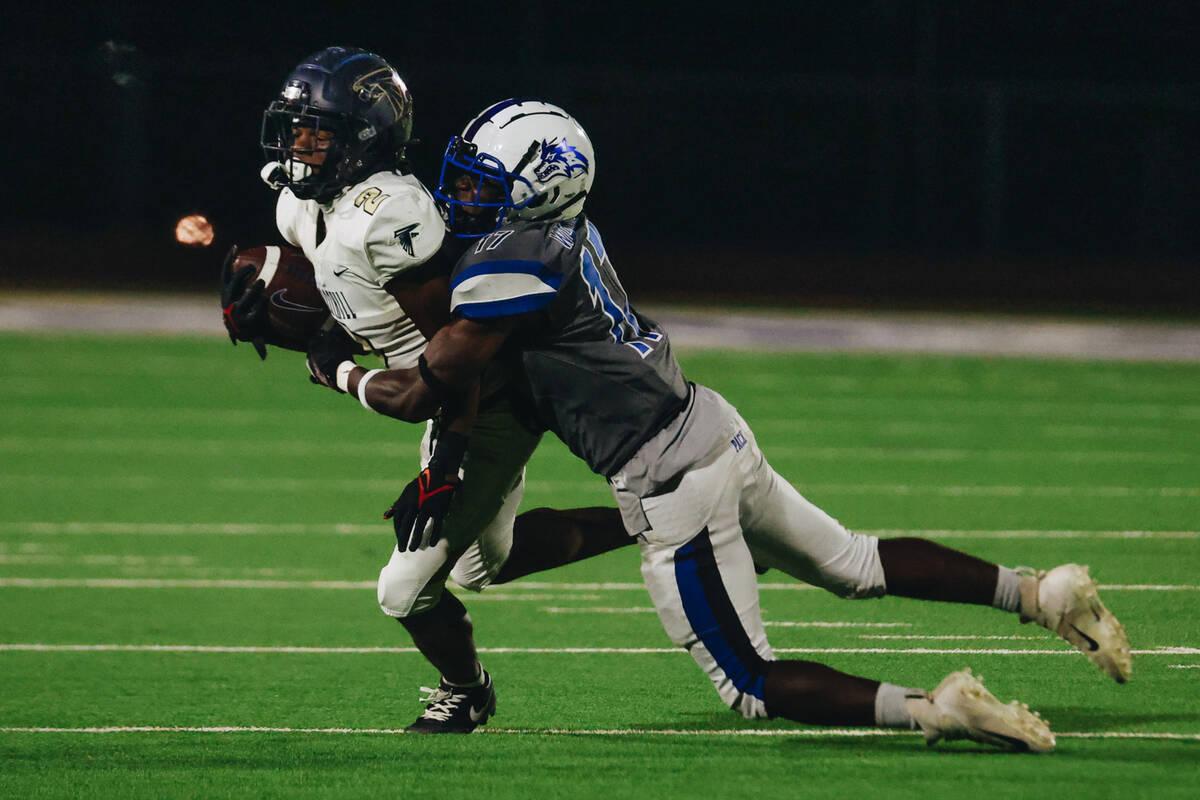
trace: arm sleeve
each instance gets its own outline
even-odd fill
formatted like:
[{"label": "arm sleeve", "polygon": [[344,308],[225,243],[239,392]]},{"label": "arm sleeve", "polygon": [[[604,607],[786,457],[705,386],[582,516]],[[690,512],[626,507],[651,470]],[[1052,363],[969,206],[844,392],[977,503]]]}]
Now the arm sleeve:
[{"label": "arm sleeve", "polygon": [[497,260],[477,262],[457,272],[451,280],[451,310],[469,319],[480,319],[513,315],[542,309],[553,300],[561,283],[562,275],[549,269],[543,262],[535,260]]},{"label": "arm sleeve", "polygon": [[366,231],[364,243],[367,257],[383,283],[428,261],[441,247],[445,234],[445,224],[431,196],[423,191],[415,190],[397,194],[387,199],[372,216]]}]

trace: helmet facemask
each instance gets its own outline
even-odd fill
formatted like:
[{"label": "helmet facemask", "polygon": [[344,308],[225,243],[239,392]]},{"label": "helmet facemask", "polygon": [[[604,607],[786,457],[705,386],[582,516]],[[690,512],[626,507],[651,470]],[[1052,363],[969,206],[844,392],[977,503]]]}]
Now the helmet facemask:
[{"label": "helmet facemask", "polygon": [[[450,142],[445,153],[439,183],[434,196],[448,206],[450,229],[461,238],[478,238],[494,232],[503,222],[508,211],[526,208],[535,198],[534,188],[529,180],[516,172],[507,170],[499,159],[486,153],[479,153],[476,145],[455,136]],[[462,199],[459,183],[464,176],[469,180],[472,193],[470,199]],[[514,200],[514,194],[525,196],[520,200]]]},{"label": "helmet facemask", "polygon": [[[275,101],[268,108],[263,117],[261,144],[267,157],[280,163],[288,178],[285,184],[297,198],[323,200],[337,192],[345,183],[342,175],[345,171],[349,126],[343,116],[326,113],[308,106]],[[312,159],[320,154],[325,156],[320,164],[311,163]],[[306,142],[300,143],[301,131],[307,131]]]}]

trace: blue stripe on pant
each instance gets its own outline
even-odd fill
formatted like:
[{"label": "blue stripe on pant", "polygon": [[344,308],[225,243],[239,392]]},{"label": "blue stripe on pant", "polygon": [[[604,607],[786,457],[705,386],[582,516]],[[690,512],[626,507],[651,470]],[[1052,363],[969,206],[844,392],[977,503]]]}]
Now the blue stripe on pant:
[{"label": "blue stripe on pant", "polygon": [[689,542],[676,550],[674,555],[675,575],[684,610],[693,631],[739,691],[763,699],[764,686],[767,663],[754,648],[729,597],[720,574],[707,527]]}]

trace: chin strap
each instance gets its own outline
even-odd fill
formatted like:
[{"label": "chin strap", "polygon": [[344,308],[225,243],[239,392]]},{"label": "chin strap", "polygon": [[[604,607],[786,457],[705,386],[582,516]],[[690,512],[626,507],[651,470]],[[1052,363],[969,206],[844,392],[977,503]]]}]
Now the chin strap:
[{"label": "chin strap", "polygon": [[261,179],[273,190],[278,191],[301,181],[310,176],[312,171],[310,166],[301,162],[292,160],[289,166],[277,161],[271,161],[264,165],[260,172]]}]

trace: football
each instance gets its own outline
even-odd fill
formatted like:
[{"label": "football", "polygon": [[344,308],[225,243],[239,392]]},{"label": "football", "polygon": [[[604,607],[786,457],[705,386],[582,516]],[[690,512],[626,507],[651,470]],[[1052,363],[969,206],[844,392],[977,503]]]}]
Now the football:
[{"label": "football", "polygon": [[256,277],[264,282],[271,333],[266,339],[267,343],[293,350],[305,351],[308,340],[330,320],[330,312],[317,288],[313,268],[300,249],[287,246],[261,246],[238,251],[232,267],[234,273],[248,265],[255,267]]}]

